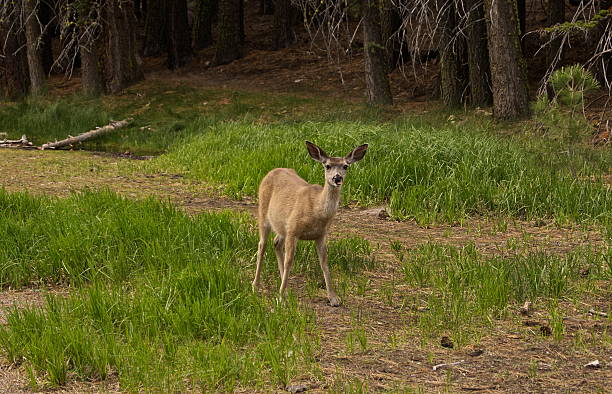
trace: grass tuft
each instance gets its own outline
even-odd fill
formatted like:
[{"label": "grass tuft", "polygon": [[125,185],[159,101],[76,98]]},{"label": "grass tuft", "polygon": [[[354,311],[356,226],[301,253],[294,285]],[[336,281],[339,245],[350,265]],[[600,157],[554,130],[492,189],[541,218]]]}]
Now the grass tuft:
[{"label": "grass tuft", "polygon": [[[471,335],[476,335],[476,327],[486,326],[493,319],[505,317],[510,308],[529,300],[547,299],[554,303],[562,298],[595,291],[597,280],[608,281],[612,280],[611,249],[600,250],[580,249],[563,256],[558,256],[535,252],[509,257],[483,257],[472,244],[460,248],[429,243],[408,252],[396,247],[395,251],[401,263],[406,282],[429,290],[426,299],[429,311],[420,318],[419,325],[426,336],[436,335],[451,330],[455,343],[462,344],[468,342]],[[560,339],[563,333],[562,318],[558,309],[555,305],[551,310],[555,338]]]}]

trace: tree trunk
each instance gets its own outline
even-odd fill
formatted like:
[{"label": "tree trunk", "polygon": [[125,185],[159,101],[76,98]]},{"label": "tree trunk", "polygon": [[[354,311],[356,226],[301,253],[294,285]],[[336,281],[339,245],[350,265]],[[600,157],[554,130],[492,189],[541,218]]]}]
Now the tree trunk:
[{"label": "tree trunk", "polygon": [[524,53],[525,49],[524,46],[525,44],[523,40],[523,36],[526,32],[526,0],[516,0],[516,8],[518,13],[519,27],[519,39],[522,53]]},{"label": "tree trunk", "polygon": [[154,56],[158,56],[165,52],[167,45],[167,0],[149,0],[147,3],[146,11],[145,34],[143,46],[143,56],[147,57]]},{"label": "tree trunk", "polygon": [[378,8],[376,0],[362,0],[363,28],[364,37],[365,70],[367,102],[373,105],[392,105],[393,103],[388,77],[386,72],[387,66],[385,60],[385,53],[384,46],[382,42],[380,20],[380,11]]},{"label": "tree trunk", "polygon": [[272,0],[260,0],[259,3],[259,13],[263,15],[273,15],[274,13],[274,1]]},{"label": "tree trunk", "polygon": [[493,94],[493,112],[496,119],[512,119],[527,116],[529,112],[528,92],[526,74],[526,65],[522,55],[519,37],[519,24],[515,0],[485,0],[485,16],[487,24],[489,55]]},{"label": "tree trunk", "polygon": [[460,105],[463,101],[464,94],[467,85],[466,76],[464,70],[466,47],[464,37],[458,34],[457,27],[459,17],[453,1],[438,1],[441,22],[439,27],[440,31],[440,44],[439,48],[440,56],[440,79],[442,100],[446,106],[452,107]]},{"label": "tree trunk", "polygon": [[90,96],[99,96],[104,90],[101,70],[98,62],[99,58],[99,50],[97,41],[89,44],[80,45],[79,49],[81,57],[81,84],[84,94]]},{"label": "tree trunk", "polygon": [[169,69],[173,70],[184,66],[190,62],[193,55],[191,44],[191,37],[188,26],[187,5],[186,0],[169,0],[168,25],[168,55],[167,64]]},{"label": "tree trunk", "polygon": [[239,33],[240,43],[244,45],[246,37],[245,31],[245,27],[244,20],[245,16],[244,9],[244,0],[239,0]]},{"label": "tree trunk", "polygon": [[50,4],[46,1],[41,1],[39,12],[40,23],[42,27],[42,31],[40,45],[44,72],[47,76],[51,71],[54,61],[52,46],[51,27],[51,23],[53,16],[53,10]]},{"label": "tree trunk", "polygon": [[24,0],[22,4],[23,17],[25,28],[27,47],[27,51],[28,67],[30,79],[30,93],[35,96],[40,95],[45,91],[46,85],[46,75],[44,71],[41,46],[38,44],[41,37],[41,28],[38,19],[38,0]]},{"label": "tree trunk", "polygon": [[[18,26],[11,27],[11,21],[0,19],[0,97],[11,98],[17,98],[26,95],[30,84],[29,79],[26,50],[24,48],[26,41],[25,36],[22,31],[18,31]],[[14,8],[11,12],[17,12]]]},{"label": "tree trunk", "polygon": [[213,42],[212,33],[213,12],[215,8],[214,3],[218,0],[199,0],[198,15],[196,19],[196,25],[194,29],[195,38],[194,41],[196,49],[203,49],[211,46]]},{"label": "tree trunk", "polygon": [[402,23],[402,19],[396,6],[394,5],[392,0],[384,0],[383,7],[381,11],[381,23],[382,41],[385,47],[385,53],[387,72],[392,72],[397,67],[400,60],[401,52],[401,42],[395,34],[400,30]]},{"label": "tree trunk", "polygon": [[291,3],[291,0],[276,0],[274,10],[274,26],[275,32],[274,41],[276,50],[289,47],[295,40],[295,33],[294,28],[296,20],[297,11]]},{"label": "tree trunk", "polygon": [[219,6],[218,36],[217,41],[215,56],[213,64],[218,65],[227,64],[243,56],[242,55],[240,32],[240,6],[241,0],[221,0]]},{"label": "tree trunk", "polygon": [[141,68],[140,60],[137,55],[136,48],[135,27],[135,19],[133,11],[132,2],[124,0],[108,0],[104,7],[105,55],[105,68],[107,90],[112,93],[117,93],[129,85],[144,78]]},{"label": "tree trunk", "polygon": [[484,13],[483,4],[478,0],[466,0],[467,6],[469,11],[467,37],[468,64],[470,91],[470,104],[474,106],[487,106],[492,104],[492,99],[489,57],[487,43],[487,37],[486,24],[484,20]]},{"label": "tree trunk", "polygon": [[99,61],[100,57],[100,40],[102,32],[99,24],[101,17],[99,11],[101,6],[100,1],[83,1],[78,9],[79,45],[79,51],[81,59],[81,84],[83,92],[87,95],[92,96],[97,96],[101,94],[104,89],[101,66]]},{"label": "tree trunk", "polygon": [[[563,23],[565,20],[565,7],[564,0],[548,0],[547,11],[547,26],[552,26]],[[546,61],[547,65],[562,61],[562,58],[557,59],[557,56],[561,47],[562,41],[561,36],[552,40],[546,51]]]}]

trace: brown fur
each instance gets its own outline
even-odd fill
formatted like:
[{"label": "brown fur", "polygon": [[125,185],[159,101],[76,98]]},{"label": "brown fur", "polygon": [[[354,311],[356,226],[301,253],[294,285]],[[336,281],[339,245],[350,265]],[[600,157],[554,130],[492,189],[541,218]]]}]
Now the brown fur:
[{"label": "brown fur", "polygon": [[326,179],[324,186],[310,184],[298,176],[293,169],[277,168],[269,172],[263,179],[259,188],[259,205],[258,216],[260,240],[258,246],[257,265],[253,287],[254,291],[258,289],[261,270],[267,239],[271,230],[276,234],[274,242],[279,272],[282,279],[280,290],[281,296],[286,292],[288,276],[293,262],[297,240],[314,240],[324,276],[330,305],[337,306],[341,303],[333,290],[328,266],[326,241],[328,230],[339,204],[341,187],[348,166],[364,157],[368,145],[361,145],[344,158],[336,157],[328,157],[322,149],[307,141],[307,147],[312,158],[324,164]]}]

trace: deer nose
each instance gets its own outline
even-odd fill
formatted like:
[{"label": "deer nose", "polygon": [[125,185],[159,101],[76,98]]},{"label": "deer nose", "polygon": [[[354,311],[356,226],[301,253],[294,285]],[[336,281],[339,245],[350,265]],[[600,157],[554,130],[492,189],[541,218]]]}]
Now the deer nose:
[{"label": "deer nose", "polygon": [[343,179],[343,177],[339,175],[335,175],[332,179],[336,185],[340,185],[342,183]]}]

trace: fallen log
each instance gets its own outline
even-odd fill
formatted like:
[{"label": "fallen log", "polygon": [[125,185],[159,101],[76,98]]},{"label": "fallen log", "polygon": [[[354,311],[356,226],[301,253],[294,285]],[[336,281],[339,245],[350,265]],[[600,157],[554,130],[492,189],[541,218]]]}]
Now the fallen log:
[{"label": "fallen log", "polygon": [[0,147],[21,148],[33,148],[33,146],[31,142],[27,140],[27,139],[26,135],[22,135],[21,139],[15,140],[10,140],[8,139],[0,140]]},{"label": "fallen log", "polygon": [[74,137],[70,137],[63,140],[47,143],[42,145],[40,149],[44,150],[47,149],[56,149],[62,147],[76,144],[108,133],[113,131],[125,127],[133,120],[129,118],[124,120],[118,121],[111,121],[108,125],[86,132]]}]

